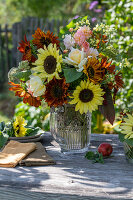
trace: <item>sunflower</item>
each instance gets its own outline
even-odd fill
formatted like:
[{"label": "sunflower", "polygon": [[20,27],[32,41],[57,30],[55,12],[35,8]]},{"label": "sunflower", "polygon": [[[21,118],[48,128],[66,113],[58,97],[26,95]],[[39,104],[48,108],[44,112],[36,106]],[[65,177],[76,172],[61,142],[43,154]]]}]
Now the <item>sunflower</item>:
[{"label": "sunflower", "polygon": [[63,105],[64,103],[67,104],[67,96],[69,95],[67,91],[69,86],[70,85],[66,83],[64,78],[62,79],[57,79],[54,77],[50,82],[46,84],[46,90],[44,96],[45,100],[48,104],[48,106],[52,106],[57,107],[59,105]]},{"label": "sunflower", "polygon": [[34,35],[31,36],[34,38],[32,42],[36,45],[38,49],[40,48],[44,48],[44,44],[47,48],[50,43],[55,44],[56,44],[57,48],[59,47],[59,43],[60,43],[57,36],[53,35],[53,33],[49,31],[47,31],[46,35],[40,28],[36,28],[38,29],[36,30]]},{"label": "sunflower", "polygon": [[32,64],[37,66],[33,68],[32,67],[33,73],[33,75],[36,75],[45,80],[46,79],[48,78],[48,82],[53,79],[54,75],[56,78],[56,79],[60,79],[58,72],[62,72],[61,71],[62,55],[59,55],[59,50],[57,50],[56,45],[56,44],[49,44],[48,48],[47,49],[45,45],[44,48],[45,49],[40,49],[38,50],[39,54],[38,53],[38,58],[35,63]]},{"label": "sunflower", "polygon": [[21,41],[19,44],[21,45],[18,47],[18,49],[22,54],[23,52],[22,60],[28,60],[30,62],[35,62],[36,58],[32,55],[32,49],[30,45],[30,43],[31,42],[27,41],[26,34],[24,37],[25,41]]},{"label": "sunflower", "polygon": [[13,124],[13,127],[15,134],[16,137],[22,137],[26,135],[27,130],[28,129],[23,126],[27,125],[25,122],[24,118],[22,116],[18,116]]},{"label": "sunflower", "polygon": [[126,139],[132,139],[133,137],[133,115],[127,114],[128,118],[124,118],[124,122],[120,124],[122,125],[120,126],[122,130],[121,133],[126,135],[123,137]]},{"label": "sunflower", "polygon": [[84,65],[84,69],[83,72],[87,75],[88,79],[93,82],[96,83],[102,80],[102,76],[100,68],[101,65],[97,59],[93,57],[94,58],[89,58],[87,59],[87,63],[88,64]]},{"label": "sunflower", "polygon": [[81,114],[86,113],[89,111],[91,112],[97,109],[99,105],[102,105],[104,98],[102,97],[104,94],[103,90],[102,90],[98,84],[96,85],[89,81],[81,81],[80,85],[76,87],[75,92],[74,90],[73,97],[71,98],[75,98],[70,102],[68,103],[72,104],[76,104],[75,110],[80,112]]},{"label": "sunflower", "polygon": [[29,93],[23,89],[23,88],[20,84],[16,84],[12,82],[7,83],[13,87],[9,88],[10,91],[14,91],[15,92],[15,96],[22,97],[23,97],[23,102],[26,103],[27,103],[32,106],[39,107],[41,104],[41,99],[38,97],[34,97]]}]

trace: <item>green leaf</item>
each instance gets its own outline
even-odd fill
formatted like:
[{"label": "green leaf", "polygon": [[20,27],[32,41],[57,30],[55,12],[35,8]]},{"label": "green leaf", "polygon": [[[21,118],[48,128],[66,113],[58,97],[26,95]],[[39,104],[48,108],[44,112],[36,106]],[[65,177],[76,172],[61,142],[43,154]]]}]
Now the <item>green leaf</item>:
[{"label": "green leaf", "polygon": [[95,153],[91,151],[88,151],[85,156],[85,158],[87,158],[89,160],[93,160],[94,158]]},{"label": "green leaf", "polygon": [[0,131],[3,131],[5,127],[5,122],[1,122],[0,125]]},{"label": "green leaf", "polygon": [[103,164],[104,163],[103,156],[103,155],[96,151],[97,152],[88,151],[85,156],[85,158],[89,159],[87,160],[92,160],[92,163],[98,163],[96,162]]},{"label": "green leaf", "polygon": [[25,81],[29,80],[29,76],[31,75],[31,70],[26,70],[28,71],[23,71],[15,73],[14,76],[19,79],[23,81]]},{"label": "green leaf", "polygon": [[5,145],[7,141],[9,136],[8,135],[1,132],[0,133],[0,148],[1,148]]},{"label": "green leaf", "polygon": [[106,89],[105,94],[105,99],[106,103],[102,105],[99,106],[99,110],[109,122],[113,125],[113,123],[115,119],[115,112],[114,105],[111,93],[109,89]]},{"label": "green leaf", "polygon": [[44,132],[41,128],[37,127],[36,128],[30,127],[25,126],[27,127],[25,128],[28,128],[26,136],[35,136],[36,135]]},{"label": "green leaf", "polygon": [[76,80],[81,77],[81,74],[82,76],[83,72],[77,72],[75,68],[66,68],[68,69],[63,69],[65,78],[66,79],[66,83],[70,83]]}]

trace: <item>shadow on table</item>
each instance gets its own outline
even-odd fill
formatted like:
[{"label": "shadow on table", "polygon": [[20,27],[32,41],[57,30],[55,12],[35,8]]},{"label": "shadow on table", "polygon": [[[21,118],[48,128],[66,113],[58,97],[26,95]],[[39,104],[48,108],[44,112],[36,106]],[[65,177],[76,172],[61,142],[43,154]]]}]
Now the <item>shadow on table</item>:
[{"label": "shadow on table", "polygon": [[16,167],[15,169],[9,168],[1,168],[0,179],[0,187],[7,187],[5,186],[11,187],[26,188],[24,189],[36,188],[40,187],[42,178],[43,175],[45,180],[49,179],[49,175],[47,173],[43,172],[42,172],[38,169],[42,167],[37,168],[25,167]]}]

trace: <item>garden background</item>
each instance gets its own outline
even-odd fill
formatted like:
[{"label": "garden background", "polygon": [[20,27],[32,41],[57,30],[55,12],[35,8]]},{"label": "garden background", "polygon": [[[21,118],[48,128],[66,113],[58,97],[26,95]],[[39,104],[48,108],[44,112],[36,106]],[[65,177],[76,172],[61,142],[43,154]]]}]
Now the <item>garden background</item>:
[{"label": "garden background", "polygon": [[[15,115],[22,114],[28,122],[29,125],[38,126],[42,127],[45,130],[49,130],[49,108],[45,105],[41,107],[37,108],[31,107],[22,103],[13,93],[8,91],[8,84],[7,74],[8,70],[12,67],[16,67],[18,61],[15,52],[13,48],[13,31],[15,31],[15,27],[18,21],[23,23],[27,20],[31,20],[33,23],[33,19],[37,20],[41,23],[42,29],[48,27],[52,30],[57,34],[58,32],[57,27],[65,25],[68,22],[75,16],[81,16],[88,15],[91,23],[92,27],[98,23],[102,22],[115,27],[117,34],[114,33],[113,37],[114,41],[114,47],[120,49],[120,56],[123,56],[123,71],[122,69],[124,84],[124,88],[118,93],[115,106],[116,112],[116,122],[120,120],[119,117],[119,113],[123,110],[131,110],[133,106],[133,36],[133,4],[132,0],[111,0],[113,1],[105,0],[94,1],[88,0],[48,0],[50,1],[42,0],[0,0],[0,71],[0,121],[8,121]],[[102,133],[100,132],[109,133],[117,133],[119,130],[119,125],[114,126],[114,128],[106,122],[104,120],[103,116],[97,111],[93,112],[92,121],[92,132]],[[25,34],[29,34],[25,30]],[[13,59],[17,59],[15,63]],[[34,32],[30,33],[34,35]]]}]

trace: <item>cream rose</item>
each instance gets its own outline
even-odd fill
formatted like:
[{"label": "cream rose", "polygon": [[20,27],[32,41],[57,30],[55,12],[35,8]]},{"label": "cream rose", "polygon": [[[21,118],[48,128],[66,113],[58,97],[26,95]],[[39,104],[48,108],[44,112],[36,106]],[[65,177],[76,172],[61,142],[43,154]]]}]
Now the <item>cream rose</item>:
[{"label": "cream rose", "polygon": [[66,63],[74,66],[78,72],[81,72],[83,69],[83,64],[84,66],[87,60],[86,55],[86,54],[83,50],[82,48],[82,51],[81,51],[77,49],[72,48],[71,52],[67,55],[69,56],[64,58],[66,59],[62,60]]},{"label": "cream rose", "polygon": [[26,84],[28,86],[28,90],[31,92],[34,97],[38,97],[43,95],[46,89],[45,85],[43,85],[43,83],[41,79],[39,78],[41,77],[31,75],[30,78],[29,82],[28,80]]}]

